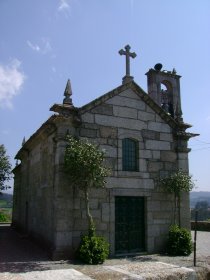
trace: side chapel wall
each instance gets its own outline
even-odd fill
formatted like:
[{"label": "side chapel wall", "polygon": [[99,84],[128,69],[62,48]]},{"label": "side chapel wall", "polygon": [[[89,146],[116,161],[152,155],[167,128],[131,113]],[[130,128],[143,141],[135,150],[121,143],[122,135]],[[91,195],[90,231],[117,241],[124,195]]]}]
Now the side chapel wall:
[{"label": "side chapel wall", "polygon": [[14,208],[13,225],[34,237],[43,243],[43,245],[50,247],[53,243],[53,181],[54,161],[53,140],[53,136],[43,137],[33,143],[32,149],[22,150],[21,163],[14,169],[15,177],[15,201]]}]

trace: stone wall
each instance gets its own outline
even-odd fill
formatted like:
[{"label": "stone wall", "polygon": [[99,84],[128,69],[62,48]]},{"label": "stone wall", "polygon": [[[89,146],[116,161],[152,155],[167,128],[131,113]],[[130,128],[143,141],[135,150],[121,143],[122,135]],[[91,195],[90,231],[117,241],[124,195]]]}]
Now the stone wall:
[{"label": "stone wall", "polygon": [[43,138],[33,142],[33,148],[30,150],[26,150],[22,156],[21,164],[17,168],[17,172],[15,171],[18,180],[15,179],[15,199],[13,221],[13,225],[20,228],[21,230],[39,240],[47,247],[51,247],[53,243],[53,216],[54,212],[53,205],[53,197],[54,163],[53,136]]}]

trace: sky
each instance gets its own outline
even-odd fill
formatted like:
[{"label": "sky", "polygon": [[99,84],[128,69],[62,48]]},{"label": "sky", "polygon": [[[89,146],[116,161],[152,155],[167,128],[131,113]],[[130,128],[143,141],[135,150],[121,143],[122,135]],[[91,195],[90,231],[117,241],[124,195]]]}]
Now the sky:
[{"label": "sky", "polygon": [[131,61],[131,74],[137,84],[147,91],[147,82],[145,73],[157,63],[163,63],[163,69],[169,70],[176,69],[177,74],[181,75],[181,90],[182,108],[184,121],[193,125],[189,132],[199,133],[200,137],[190,139],[189,146],[192,150],[189,156],[190,173],[195,181],[197,191],[210,191],[210,89],[209,85],[210,75],[210,0],[178,0],[174,1],[164,0],[28,0],[13,1],[9,0],[0,0],[0,144],[4,144],[13,166],[15,165],[14,157],[21,146],[23,138],[28,139],[52,113],[48,109],[55,103],[62,103],[63,95],[67,80],[71,80],[74,106],[79,107],[102,95],[120,85],[125,74],[125,58],[119,55],[118,51],[129,43],[131,50],[136,52],[137,57]]}]

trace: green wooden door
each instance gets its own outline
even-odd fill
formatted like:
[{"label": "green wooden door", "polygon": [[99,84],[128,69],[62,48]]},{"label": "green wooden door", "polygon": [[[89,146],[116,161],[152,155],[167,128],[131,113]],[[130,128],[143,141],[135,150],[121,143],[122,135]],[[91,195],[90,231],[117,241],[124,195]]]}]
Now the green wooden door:
[{"label": "green wooden door", "polygon": [[142,197],[115,197],[115,253],[117,254],[128,253],[132,253],[145,251],[145,227],[144,198]]}]

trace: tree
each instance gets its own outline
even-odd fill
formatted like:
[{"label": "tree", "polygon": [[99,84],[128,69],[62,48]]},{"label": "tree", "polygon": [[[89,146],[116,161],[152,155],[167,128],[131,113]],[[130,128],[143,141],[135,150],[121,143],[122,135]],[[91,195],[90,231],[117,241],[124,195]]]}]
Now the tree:
[{"label": "tree", "polygon": [[192,209],[191,212],[191,217],[194,221],[195,217],[195,213],[197,212],[198,213],[197,215],[197,219],[200,221],[205,221],[209,219],[210,218],[210,214],[209,205],[208,201],[203,200],[201,201],[197,201],[196,206],[195,204],[195,209]]},{"label": "tree", "polygon": [[198,201],[195,206],[195,209],[199,210],[200,209],[208,210],[208,201],[203,201],[205,200],[201,201]]},{"label": "tree", "polygon": [[180,207],[181,199],[181,193],[184,192],[189,192],[193,189],[194,185],[194,183],[191,176],[180,170],[176,172],[172,173],[169,177],[163,178],[160,179],[160,185],[164,190],[165,191],[174,194],[174,222],[176,225],[177,221],[177,210],[178,212],[178,221],[179,227],[181,224],[181,215],[180,211],[181,211]]},{"label": "tree", "polygon": [[104,152],[100,150],[94,145],[86,141],[84,141],[68,136],[67,139],[67,145],[65,153],[64,164],[66,173],[67,173],[71,183],[75,186],[80,188],[83,192],[85,197],[86,209],[87,216],[89,227],[89,234],[93,235],[95,231],[95,228],[92,216],[90,212],[89,201],[89,190],[92,188],[103,188],[106,182],[105,177],[109,175],[109,170],[103,165],[104,157]]},{"label": "tree", "polygon": [[11,187],[5,185],[5,182],[9,181],[11,178],[12,174],[11,169],[12,167],[9,161],[9,157],[6,154],[6,150],[4,146],[5,145],[0,145],[0,192],[6,189]]}]

